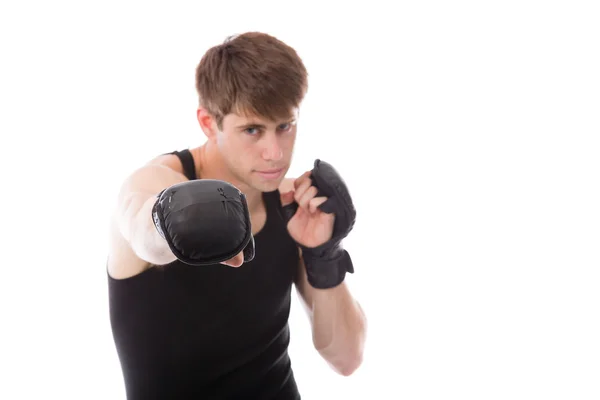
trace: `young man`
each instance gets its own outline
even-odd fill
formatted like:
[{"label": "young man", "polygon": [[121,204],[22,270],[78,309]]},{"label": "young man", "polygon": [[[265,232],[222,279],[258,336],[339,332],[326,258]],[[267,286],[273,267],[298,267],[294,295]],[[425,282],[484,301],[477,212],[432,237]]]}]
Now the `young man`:
[{"label": "young man", "polygon": [[111,324],[129,399],[300,399],[288,354],[289,333],[288,322],[293,284],[297,288],[311,321],[314,347],[336,372],[348,376],[361,365],[366,327],[365,315],[343,281],[346,271],[353,272],[349,255],[339,243],[350,232],[354,219],[351,200],[340,178],[328,164],[316,162],[315,167],[296,179],[284,178],[292,161],[298,111],[307,89],[307,71],[295,51],[277,39],[263,33],[245,33],[212,48],[202,58],[196,70],[196,85],[200,101],[197,113],[198,123],[208,139],[202,146],[161,155],[134,171],[122,184],[112,222],[108,266]]}]

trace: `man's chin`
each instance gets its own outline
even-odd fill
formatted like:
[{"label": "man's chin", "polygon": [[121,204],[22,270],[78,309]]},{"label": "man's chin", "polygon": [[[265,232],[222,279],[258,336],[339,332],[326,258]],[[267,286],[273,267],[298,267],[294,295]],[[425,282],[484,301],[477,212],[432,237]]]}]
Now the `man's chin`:
[{"label": "man's chin", "polygon": [[283,177],[277,179],[265,181],[263,180],[255,180],[255,182],[253,182],[253,187],[257,190],[261,191],[262,192],[271,192],[277,190],[280,186],[281,183],[283,179]]}]

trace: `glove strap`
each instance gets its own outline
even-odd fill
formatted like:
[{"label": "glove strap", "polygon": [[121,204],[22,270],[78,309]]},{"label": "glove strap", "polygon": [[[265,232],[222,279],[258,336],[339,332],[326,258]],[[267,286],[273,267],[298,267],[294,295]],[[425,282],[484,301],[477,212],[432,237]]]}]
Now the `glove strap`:
[{"label": "glove strap", "polygon": [[308,282],[315,288],[324,289],[331,288],[337,286],[344,281],[347,272],[354,273],[354,269],[351,257],[345,249],[339,248],[333,251],[322,254],[316,254],[309,248],[304,248],[302,253],[306,269]]}]

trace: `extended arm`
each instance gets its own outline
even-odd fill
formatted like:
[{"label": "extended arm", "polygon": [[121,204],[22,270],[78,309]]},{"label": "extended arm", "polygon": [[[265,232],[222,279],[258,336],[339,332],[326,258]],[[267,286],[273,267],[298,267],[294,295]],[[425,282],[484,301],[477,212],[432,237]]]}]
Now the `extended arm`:
[{"label": "extended arm", "polygon": [[115,219],[122,236],[129,244],[138,257],[152,264],[159,265],[168,264],[176,259],[175,255],[170,250],[167,243],[160,235],[154,225],[152,218],[152,210],[159,192],[172,185],[188,180],[185,176],[164,165],[156,164],[148,164],[132,173],[123,183],[118,196],[115,214]]}]

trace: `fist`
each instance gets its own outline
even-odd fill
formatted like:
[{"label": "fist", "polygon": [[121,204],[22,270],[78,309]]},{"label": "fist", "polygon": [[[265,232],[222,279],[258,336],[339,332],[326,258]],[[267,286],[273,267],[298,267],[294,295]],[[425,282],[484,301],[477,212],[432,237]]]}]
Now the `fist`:
[{"label": "fist", "polygon": [[335,287],[343,281],[347,272],[354,273],[354,269],[351,257],[340,243],[353,229],[356,213],[351,196],[343,179],[333,166],[326,162],[316,159],[313,170],[304,174],[294,182],[287,191],[282,188],[282,215],[288,222],[288,230],[294,240],[299,243],[306,269],[308,282],[314,287],[323,289]]},{"label": "fist", "polygon": [[332,236],[335,219],[334,213],[325,213],[319,207],[329,199],[324,196],[318,196],[318,189],[313,184],[311,177],[311,171],[307,171],[301,176],[294,180],[292,189],[281,194],[281,202],[284,207],[296,202],[297,208],[287,225],[288,231],[291,237],[300,245],[310,248],[317,247],[327,242]]}]

